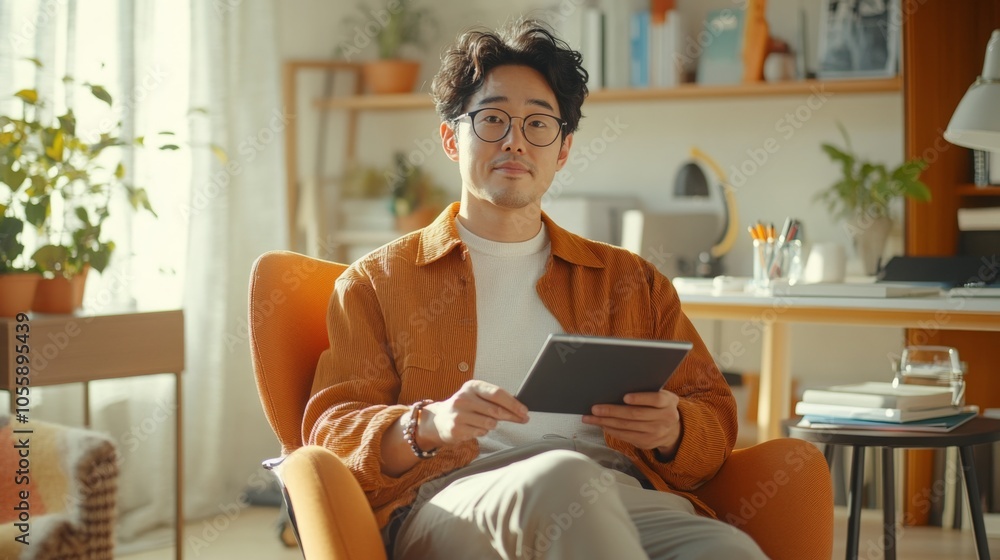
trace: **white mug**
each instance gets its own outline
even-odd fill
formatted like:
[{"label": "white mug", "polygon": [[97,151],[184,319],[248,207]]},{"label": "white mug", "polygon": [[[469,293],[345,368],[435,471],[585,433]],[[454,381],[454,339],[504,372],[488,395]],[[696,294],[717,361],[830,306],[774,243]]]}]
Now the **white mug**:
[{"label": "white mug", "polygon": [[843,245],[833,242],[823,242],[813,244],[807,260],[802,280],[807,283],[826,282],[843,282],[846,275],[846,252]]}]

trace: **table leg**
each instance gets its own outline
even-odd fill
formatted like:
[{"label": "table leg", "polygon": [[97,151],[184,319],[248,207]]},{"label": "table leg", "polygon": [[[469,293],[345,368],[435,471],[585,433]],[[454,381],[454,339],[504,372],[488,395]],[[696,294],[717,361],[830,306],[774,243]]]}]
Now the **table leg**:
[{"label": "table leg", "polygon": [[896,560],[895,516],[894,465],[894,449],[889,447],[883,447],[882,452],[883,516],[883,534],[885,543],[884,560]]},{"label": "table leg", "polygon": [[758,443],[781,437],[781,420],[787,418],[790,405],[790,383],[789,369],[788,324],[772,321],[764,324],[758,408]]},{"label": "table leg", "polygon": [[849,498],[849,507],[848,534],[846,552],[846,560],[857,560],[859,549],[860,521],[861,509],[861,497],[864,474],[864,446],[853,446],[851,474],[851,486]]},{"label": "table leg", "polygon": [[979,560],[989,560],[990,555],[987,536],[984,523],[982,507],[980,500],[980,493],[975,468],[973,446],[962,446],[960,450],[963,470],[970,507],[970,512]]},{"label": "table leg", "polygon": [[89,428],[91,427],[90,409],[89,386],[89,382],[84,380],[83,384],[83,423],[84,427]]},{"label": "table leg", "polygon": [[183,534],[184,526],[183,503],[183,430],[182,397],[182,372],[175,372],[175,401],[176,405],[175,426],[176,461],[175,484],[176,493],[175,498],[176,507],[175,522],[175,532],[176,560],[182,560],[183,554]]}]

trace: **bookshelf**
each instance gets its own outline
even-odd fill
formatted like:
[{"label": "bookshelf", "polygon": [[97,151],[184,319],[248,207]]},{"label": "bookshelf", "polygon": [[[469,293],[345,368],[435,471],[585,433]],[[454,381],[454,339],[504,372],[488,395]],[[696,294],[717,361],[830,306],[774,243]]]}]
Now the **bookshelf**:
[{"label": "bookshelf", "polygon": [[[905,237],[906,254],[916,256],[947,256],[957,254],[959,233],[956,213],[959,208],[986,205],[1000,201],[1000,188],[979,188],[972,184],[971,158],[969,150],[943,142],[942,136],[960,99],[981,71],[985,49],[991,30],[1000,27],[1000,3],[995,0],[970,0],[959,2],[944,0],[928,0],[905,18],[903,28],[904,126],[906,158],[925,157],[932,162],[921,178],[931,188],[932,202],[925,204],[908,201]],[[924,328],[907,330],[907,344],[955,346],[968,366],[967,401],[983,409],[1000,407],[1000,377],[995,375],[996,348],[1000,342],[1000,334],[964,331],[942,331],[932,323]],[[908,526],[928,524],[929,510],[921,501],[926,492],[933,492],[933,457],[926,451],[907,451],[905,521]],[[936,45],[949,44],[947,54]],[[950,320],[946,314],[940,321]]]},{"label": "bookshelf", "polygon": [[[854,94],[897,93],[902,91],[902,77],[880,79],[836,80],[806,80],[725,85],[702,86],[695,84],[685,84],[672,88],[604,89],[592,91],[586,100],[586,104],[597,103],[659,101],[716,98],[739,98],[808,95],[819,90],[836,94]],[[384,110],[410,110],[432,108],[431,97],[426,93],[411,93],[413,94],[359,95],[315,100],[314,105],[317,109],[328,110],[377,111]]]}]

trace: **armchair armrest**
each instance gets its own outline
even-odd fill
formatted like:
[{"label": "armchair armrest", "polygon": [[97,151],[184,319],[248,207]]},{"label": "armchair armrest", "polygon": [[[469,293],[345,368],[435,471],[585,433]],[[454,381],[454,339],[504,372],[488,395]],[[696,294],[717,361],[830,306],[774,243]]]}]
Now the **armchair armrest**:
[{"label": "armchair armrest", "polygon": [[303,552],[307,559],[352,560],[385,560],[385,553],[379,530],[367,499],[353,475],[334,453],[320,446],[306,446],[295,450],[278,462],[269,464],[280,480],[288,501],[289,512],[296,526]]},{"label": "armchair armrest", "polygon": [[813,444],[797,439],[785,438],[770,441],[744,449],[735,450],[716,475],[694,493],[717,512],[719,518],[747,532],[772,560],[813,558],[827,560],[832,556],[833,538],[833,504],[831,476],[823,454]]}]

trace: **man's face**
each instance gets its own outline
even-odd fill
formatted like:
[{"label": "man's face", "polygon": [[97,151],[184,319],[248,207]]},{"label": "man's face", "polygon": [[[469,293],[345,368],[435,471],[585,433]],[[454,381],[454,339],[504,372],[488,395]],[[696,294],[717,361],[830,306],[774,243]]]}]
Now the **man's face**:
[{"label": "man's face", "polygon": [[[555,141],[544,147],[534,145],[526,139],[522,127],[523,117],[540,113],[561,119],[555,95],[542,75],[531,67],[516,65],[503,65],[495,68],[487,74],[482,87],[467,102],[464,111],[469,112],[487,108],[501,109],[511,116],[510,131],[498,141],[490,143],[483,140],[474,132],[471,117],[465,116],[453,125],[442,123],[441,130],[444,149],[448,156],[459,163],[463,186],[468,193],[468,203],[488,205],[508,209],[520,209],[532,204],[539,205],[542,197],[551,184],[556,172],[565,165],[573,135],[562,136],[561,130]],[[481,134],[486,125],[478,125]]]}]

